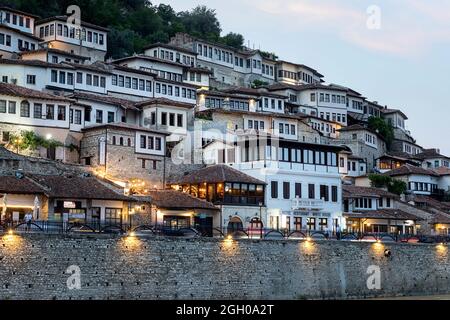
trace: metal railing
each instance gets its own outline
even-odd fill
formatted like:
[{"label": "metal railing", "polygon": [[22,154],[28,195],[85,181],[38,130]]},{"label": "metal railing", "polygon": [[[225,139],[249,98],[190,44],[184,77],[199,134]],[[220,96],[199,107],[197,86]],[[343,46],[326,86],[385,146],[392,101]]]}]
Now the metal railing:
[{"label": "metal railing", "polygon": [[411,243],[450,243],[450,235],[401,234],[391,233],[376,233],[344,232],[338,233],[329,231],[302,229],[295,230],[287,229],[253,228],[214,228],[211,226],[183,226],[175,227],[162,224],[153,224],[131,225],[129,223],[88,221],[84,222],[50,221],[34,221],[27,223],[19,221],[13,222],[3,222],[0,225],[0,234],[9,232],[18,233],[66,234],[129,234],[174,237],[205,237],[231,239],[278,240],[320,240],[388,242]]}]

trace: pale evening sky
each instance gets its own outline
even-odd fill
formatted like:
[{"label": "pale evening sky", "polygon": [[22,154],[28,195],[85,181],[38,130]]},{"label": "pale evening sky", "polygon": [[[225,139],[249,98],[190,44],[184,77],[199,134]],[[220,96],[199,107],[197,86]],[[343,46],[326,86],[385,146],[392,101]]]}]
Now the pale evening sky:
[{"label": "pale evening sky", "polygon": [[[409,118],[407,126],[419,144],[426,148],[439,147],[442,153],[450,156],[450,113],[448,100],[450,93],[450,0],[386,0],[382,1],[366,0],[185,0],[152,1],[152,4],[168,3],[177,11],[190,9],[200,4],[215,9],[224,34],[231,31],[241,33],[245,38],[245,44],[263,50],[275,52],[281,59],[305,64],[314,68],[325,75],[325,82],[341,84],[352,88],[367,97],[391,108],[398,108],[405,112]],[[373,5],[378,6],[381,11],[380,29],[371,30],[366,26],[369,15],[366,10]]]}]

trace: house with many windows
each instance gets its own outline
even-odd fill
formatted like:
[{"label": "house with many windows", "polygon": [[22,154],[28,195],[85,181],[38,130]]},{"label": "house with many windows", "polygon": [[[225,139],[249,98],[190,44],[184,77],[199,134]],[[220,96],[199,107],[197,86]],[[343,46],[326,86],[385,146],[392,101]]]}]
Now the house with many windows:
[{"label": "house with many windows", "polygon": [[398,196],[387,191],[375,188],[347,185],[343,185],[343,215],[345,219],[345,223],[342,228],[351,233],[375,234],[384,233],[388,233],[400,235],[404,234],[413,235],[417,233],[417,221],[421,219],[414,215],[399,209],[397,205]]},{"label": "house with many windows", "polygon": [[50,48],[57,49],[82,56],[89,56],[92,62],[99,61],[104,61],[107,49],[107,36],[109,29],[82,21],[77,24],[76,18],[65,16],[56,16],[36,21],[35,26],[35,35],[42,39],[42,46]]},{"label": "house with many windows", "polygon": [[40,38],[34,36],[34,27],[35,21],[38,17],[21,11],[6,7],[0,7],[0,54],[2,58],[10,58],[26,51],[31,50],[35,50],[39,47]]}]

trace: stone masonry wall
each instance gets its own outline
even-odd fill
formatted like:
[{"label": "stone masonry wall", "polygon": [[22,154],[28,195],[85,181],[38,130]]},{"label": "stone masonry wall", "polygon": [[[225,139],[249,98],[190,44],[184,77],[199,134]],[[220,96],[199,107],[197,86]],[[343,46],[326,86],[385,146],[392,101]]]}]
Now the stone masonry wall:
[{"label": "stone masonry wall", "polygon": [[[201,239],[181,239],[98,236],[0,235],[0,299],[291,299],[314,298],[358,298],[404,294],[441,294],[450,292],[450,275],[448,247],[441,245],[378,244],[351,242],[325,241],[321,242],[229,240]],[[380,268],[381,290],[367,289],[368,267],[374,265]],[[78,266],[80,271],[81,290],[70,290],[66,283],[71,274],[65,273],[69,266]],[[385,248],[391,251],[391,257],[384,257]]]}]

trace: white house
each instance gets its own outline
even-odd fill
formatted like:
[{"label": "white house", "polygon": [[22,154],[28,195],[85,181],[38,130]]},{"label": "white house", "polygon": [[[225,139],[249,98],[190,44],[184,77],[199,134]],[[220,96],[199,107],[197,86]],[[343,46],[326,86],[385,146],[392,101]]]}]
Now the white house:
[{"label": "white house", "polygon": [[42,39],[44,45],[50,48],[57,49],[82,56],[86,56],[90,57],[92,62],[99,61],[103,61],[105,57],[107,49],[107,36],[109,29],[82,21],[78,26],[75,20],[67,16],[56,16],[37,21],[35,25],[35,35]]}]

